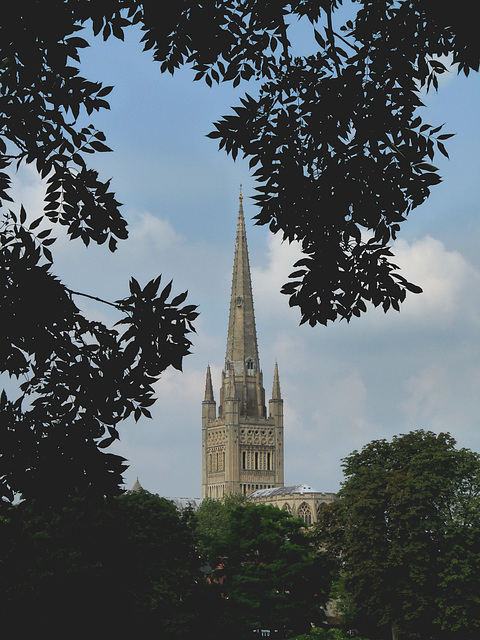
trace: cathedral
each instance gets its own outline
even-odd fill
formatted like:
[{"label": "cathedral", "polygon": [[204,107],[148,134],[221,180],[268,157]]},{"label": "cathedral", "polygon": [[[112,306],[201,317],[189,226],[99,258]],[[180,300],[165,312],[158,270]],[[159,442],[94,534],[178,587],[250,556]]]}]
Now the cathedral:
[{"label": "cathedral", "polygon": [[335,494],[318,492],[306,485],[284,486],[284,418],[278,364],[274,364],[272,390],[267,409],[257,342],[253,296],[242,198],[240,194],[225,362],[222,373],[218,408],[215,400],[210,368],[206,372],[205,396],[202,405],[202,498],[220,498],[229,493],[241,493],[254,502],[272,504],[288,511],[308,523],[315,522],[319,511],[335,499]]},{"label": "cathedral", "polygon": [[[336,494],[320,492],[305,484],[284,486],[284,416],[278,365],[274,364],[272,390],[267,409],[257,342],[253,296],[242,198],[240,194],[225,362],[221,377],[218,408],[215,399],[210,367],[207,367],[204,399],[202,403],[202,498],[219,499],[228,494],[241,493],[254,503],[269,504],[285,510],[309,524],[316,522],[319,512],[328,504],[336,500]],[[170,498],[180,510],[188,506],[196,509],[202,500],[197,498]],[[140,491],[142,487],[137,479],[132,491]]]}]

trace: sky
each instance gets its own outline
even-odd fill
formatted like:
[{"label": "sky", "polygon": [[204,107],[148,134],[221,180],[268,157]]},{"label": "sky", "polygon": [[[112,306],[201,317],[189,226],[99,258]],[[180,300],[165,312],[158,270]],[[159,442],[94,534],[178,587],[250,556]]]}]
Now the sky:
[{"label": "sky", "polygon": [[[96,42],[82,54],[82,75],[115,87],[109,98],[112,110],[89,118],[104,133],[113,152],[94,159],[102,178],[111,178],[131,235],[113,255],[103,247],[84,247],[61,236],[53,247],[55,272],[68,287],[112,301],[127,295],[129,277],[134,276],[142,285],[160,273],[165,284],[172,279],[175,294],[188,289],[188,302],[200,308],[191,355],[184,360],[183,372],[167,370],[156,385],[157,401],[152,410],[153,419],[125,423],[120,429],[121,440],[110,449],[128,460],[125,489],[138,479],[145,489],[166,497],[201,497],[201,405],[204,395],[206,366],[210,365],[217,402],[225,351],[240,184],[243,191],[260,358],[267,398],[271,397],[274,363],[278,362],[285,417],[285,485],[307,483],[318,491],[337,492],[343,479],[341,459],[369,442],[419,429],[450,433],[460,446],[480,451],[480,220],[478,213],[480,198],[480,88],[476,74],[466,79],[450,72],[437,93],[425,96],[424,120],[433,125],[445,123],[444,131],[457,134],[448,141],[449,161],[440,155],[434,159],[444,179],[425,204],[413,211],[393,249],[404,276],[424,288],[423,295],[409,295],[400,313],[371,309],[359,319],[316,327],[299,326],[300,315],[279,292],[300,252],[250,220],[257,212],[252,200],[255,184],[244,159],[231,160],[206,134],[213,129],[212,123],[228,113],[247,87],[212,87],[193,82],[194,72],[185,68],[172,77],[161,73],[132,30],[124,41]],[[14,181],[17,198],[33,216],[41,208],[44,187],[29,168],[19,171]],[[109,307],[78,299],[86,314],[109,323],[116,320]]]}]

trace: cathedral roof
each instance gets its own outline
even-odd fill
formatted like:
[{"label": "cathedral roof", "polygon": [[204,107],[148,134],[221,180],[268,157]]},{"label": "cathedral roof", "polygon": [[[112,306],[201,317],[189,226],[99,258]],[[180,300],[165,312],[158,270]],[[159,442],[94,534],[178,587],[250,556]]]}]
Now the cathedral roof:
[{"label": "cathedral roof", "polygon": [[320,494],[322,493],[305,484],[299,484],[290,486],[276,487],[264,489],[260,489],[250,494],[249,498],[263,498],[271,496],[283,495],[300,494]]},{"label": "cathedral roof", "polygon": [[181,511],[187,508],[192,508],[195,512],[202,502],[202,498],[188,498],[168,497],[166,499],[174,503],[177,509]]}]

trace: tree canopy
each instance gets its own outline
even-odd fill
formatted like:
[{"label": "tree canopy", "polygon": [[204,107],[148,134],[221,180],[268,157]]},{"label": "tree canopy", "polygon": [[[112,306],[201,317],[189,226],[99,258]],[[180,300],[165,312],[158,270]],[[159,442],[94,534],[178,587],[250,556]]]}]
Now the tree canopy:
[{"label": "tree canopy", "polygon": [[[256,220],[289,239],[300,241],[304,254],[283,290],[301,310],[302,320],[314,324],[361,314],[369,303],[398,309],[408,290],[419,292],[419,287],[406,281],[393,263],[390,245],[410,212],[424,202],[440,177],[432,162],[436,151],[447,154],[441,125],[424,123],[422,116],[422,92],[438,85],[438,76],[447,71],[447,58],[463,74],[479,68],[480,52],[472,25],[430,0],[366,0],[341,3],[337,0],[308,0],[282,1],[237,0],[176,3],[158,18],[154,1],[122,0],[94,3],[50,0],[46,3],[20,2],[6,11],[2,21],[5,31],[2,79],[4,94],[4,169],[14,160],[32,162],[49,182],[46,216],[63,223],[72,237],[114,244],[127,233],[109,184],[87,165],[85,154],[108,150],[104,135],[91,125],[81,128],[75,126],[79,114],[105,108],[111,88],[79,77],[80,50],[88,45],[81,32],[123,39],[125,28],[139,24],[145,49],[150,50],[161,71],[173,73],[184,64],[196,70],[196,80],[234,83],[256,79],[257,97],[246,94],[232,113],[216,123],[212,136],[233,157],[242,152],[250,161],[258,186],[255,198],[260,210]],[[310,26],[318,50],[310,56],[298,56],[290,38],[290,24],[299,21]],[[55,25],[49,24],[46,7],[55,12]],[[15,144],[17,153],[7,153],[7,142]],[[8,174],[2,174],[2,185],[8,187]]]},{"label": "tree canopy", "polygon": [[281,638],[309,630],[312,624],[323,622],[325,615],[324,610],[329,594],[332,564],[316,546],[314,539],[306,529],[303,521],[292,517],[286,512],[270,505],[256,505],[227,497],[226,501],[208,500],[203,502],[197,513],[199,547],[212,567],[209,576],[213,588],[223,594],[217,616],[217,634],[235,638],[245,638],[255,629],[266,629],[277,630]]},{"label": "tree canopy", "polygon": [[[116,329],[83,316],[78,307],[78,294],[53,275],[54,225],[62,225],[71,239],[106,244],[112,252],[127,235],[126,223],[120,212],[120,204],[108,187],[111,180],[103,180],[86,162],[91,154],[109,151],[103,133],[83,121],[97,111],[109,107],[105,98],[112,89],[79,76],[79,52],[88,43],[78,35],[87,21],[98,34],[98,20],[102,21],[104,38],[112,31],[120,38],[122,25],[133,22],[119,16],[124,3],[120,3],[62,2],[23,1],[6,7],[0,22],[0,203],[3,217],[0,226],[0,300],[3,330],[0,339],[0,371],[18,380],[17,387],[0,396],[0,497],[10,502],[16,492],[29,499],[61,500],[79,490],[93,494],[116,494],[122,482],[123,458],[102,451],[119,437],[118,424],[129,416],[150,416],[149,407],[154,401],[153,384],[169,365],[181,369],[183,357],[189,353],[192,324],[197,314],[193,305],[183,305],[187,294],[172,295],[172,282],[160,289],[160,276],[143,286],[131,278],[129,294],[119,301],[105,301],[119,311]],[[11,172],[23,163],[33,164],[45,182],[45,205],[43,211],[27,212],[21,204],[11,205]]]},{"label": "tree canopy", "polygon": [[[258,183],[256,201],[260,208],[257,221],[289,240],[299,241],[305,254],[283,288],[293,306],[299,306],[303,321],[314,325],[342,318],[349,319],[366,311],[366,303],[398,310],[408,291],[421,292],[420,287],[406,281],[394,263],[391,245],[411,211],[423,203],[440,177],[432,162],[437,151],[448,156],[444,143],[452,134],[442,131],[442,126],[425,122],[422,115],[422,92],[438,85],[438,76],[446,71],[449,57],[461,73],[478,70],[480,53],[473,26],[440,3],[423,0],[362,0],[348,4],[333,0],[295,2],[247,3],[225,3],[252,9],[254,25],[260,11],[264,23],[265,33],[254,41],[269,62],[260,68],[253,58],[239,76],[257,76],[262,82],[258,97],[246,95],[232,113],[218,122],[212,135],[231,154],[243,153],[249,159]],[[318,50],[309,56],[297,56],[288,39],[288,24],[300,18],[311,23]],[[200,72],[216,78],[223,65],[199,64]],[[238,72],[234,64],[226,66],[224,78]],[[350,19],[345,18],[344,4],[349,7]]]},{"label": "tree canopy", "polygon": [[[195,636],[215,640],[221,637],[243,640],[252,635],[252,629],[276,628],[282,638],[311,628],[310,622],[321,621],[331,579],[331,564],[317,549],[303,522],[276,508],[250,504],[234,499],[222,501],[207,500],[196,513],[190,510],[178,511],[171,501],[141,490],[113,498],[94,501],[79,494],[55,508],[27,500],[9,507],[0,519],[0,616],[4,633],[21,637],[30,635],[40,628],[48,628],[52,637],[61,637],[75,620],[76,632],[103,635],[150,635],[154,633],[167,640],[185,640]],[[222,524],[215,528],[217,518]]]},{"label": "tree canopy", "polygon": [[319,526],[321,543],[339,560],[344,593],[343,601],[347,619],[351,625],[369,637],[383,637],[391,630],[393,639],[448,640],[459,637],[472,640],[477,637],[480,624],[480,544],[480,455],[467,449],[457,449],[451,435],[416,431],[388,440],[374,441],[345,458],[343,465],[346,479],[338,495],[339,500],[322,514]]},{"label": "tree canopy", "polygon": [[4,632],[8,636],[26,637],[47,628],[52,638],[59,638],[75,629],[74,635],[150,635],[153,629],[160,637],[170,640],[186,640],[194,634],[200,618],[198,605],[203,587],[200,561],[196,552],[193,522],[189,513],[180,514],[172,502],[144,491],[125,494],[114,499],[94,501],[79,495],[53,510],[28,500],[8,508],[7,518],[0,518],[0,538],[2,543],[0,553],[0,615]]}]

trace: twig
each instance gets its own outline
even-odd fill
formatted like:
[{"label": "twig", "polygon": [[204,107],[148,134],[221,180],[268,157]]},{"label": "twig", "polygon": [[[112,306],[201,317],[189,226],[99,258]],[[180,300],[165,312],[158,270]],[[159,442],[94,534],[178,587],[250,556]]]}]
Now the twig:
[{"label": "twig", "polygon": [[74,291],[68,288],[65,289],[72,295],[75,295],[85,297],[93,300],[99,302],[106,304],[115,308],[120,311],[120,307],[117,303],[113,303],[92,295],[80,292]]}]

